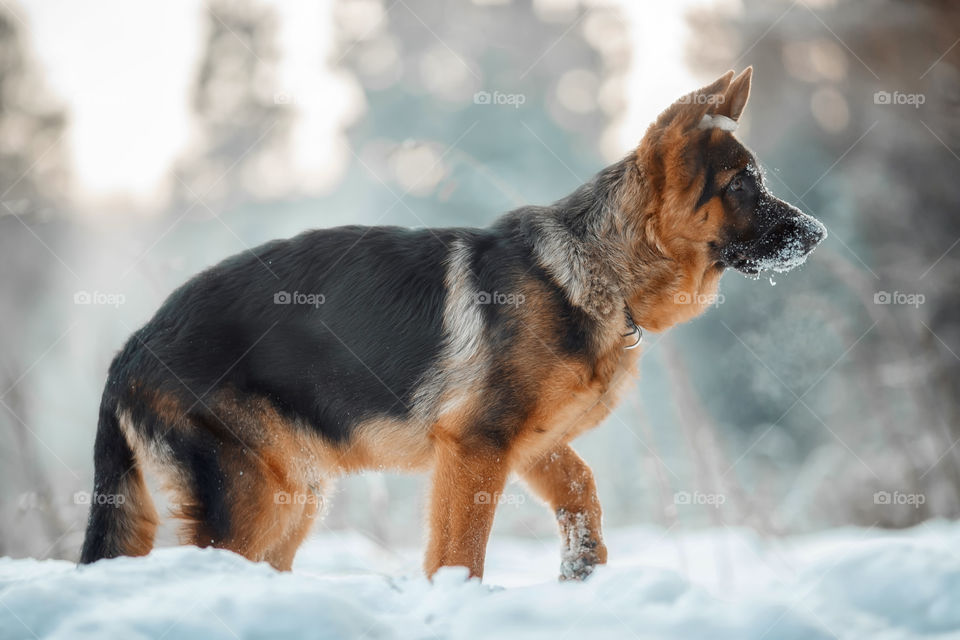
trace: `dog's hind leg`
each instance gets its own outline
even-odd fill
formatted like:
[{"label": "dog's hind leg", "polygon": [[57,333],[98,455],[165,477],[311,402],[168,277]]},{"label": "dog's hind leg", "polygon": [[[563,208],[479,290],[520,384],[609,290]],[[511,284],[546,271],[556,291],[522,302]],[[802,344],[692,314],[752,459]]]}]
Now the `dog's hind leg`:
[{"label": "dog's hind leg", "polygon": [[482,577],[486,547],[500,493],[506,481],[507,471],[501,452],[488,447],[468,446],[460,442],[437,442],[430,511],[430,538],[424,564],[425,573],[431,577],[441,566],[466,566],[472,577]]},{"label": "dog's hind leg", "polygon": [[316,494],[292,466],[293,461],[284,451],[250,435],[249,430],[229,426],[217,417],[204,416],[195,420],[196,428],[175,438],[174,452],[181,470],[181,478],[177,488],[181,503],[174,515],[184,520],[182,542],[202,547],[210,546],[228,549],[255,561],[266,561],[279,570],[290,570],[295,551],[309,530],[318,509]]},{"label": "dog's hind leg", "polygon": [[[315,493],[305,494],[305,504],[300,505],[279,505],[278,509],[289,509],[294,512],[288,516],[291,522],[285,529],[285,534],[283,538],[277,540],[265,555],[264,559],[277,569],[283,571],[290,571],[297,550],[312,528],[314,524],[322,515],[323,506],[322,495],[314,489],[310,488]],[[303,508],[298,514],[298,506]]]},{"label": "dog's hind leg", "polygon": [[527,484],[556,514],[563,544],[560,580],[583,579],[591,573],[595,565],[606,563],[607,551],[602,539],[601,528],[601,509],[592,472],[589,467],[569,445],[565,444],[553,449],[524,468],[518,470]]}]

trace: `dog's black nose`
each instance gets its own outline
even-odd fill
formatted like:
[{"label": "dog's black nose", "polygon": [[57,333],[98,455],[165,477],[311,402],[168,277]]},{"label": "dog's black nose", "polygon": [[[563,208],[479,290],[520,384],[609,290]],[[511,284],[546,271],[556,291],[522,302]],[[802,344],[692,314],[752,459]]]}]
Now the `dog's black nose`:
[{"label": "dog's black nose", "polygon": [[804,254],[808,254],[821,242],[827,237],[827,229],[820,221],[790,204],[778,199],[774,199],[775,204],[774,210],[779,209],[780,222],[777,226],[783,234],[794,237],[799,241],[800,247]]},{"label": "dog's black nose", "polygon": [[810,216],[800,212],[799,226],[801,227],[805,253],[809,253],[827,237],[827,229],[821,222]]}]

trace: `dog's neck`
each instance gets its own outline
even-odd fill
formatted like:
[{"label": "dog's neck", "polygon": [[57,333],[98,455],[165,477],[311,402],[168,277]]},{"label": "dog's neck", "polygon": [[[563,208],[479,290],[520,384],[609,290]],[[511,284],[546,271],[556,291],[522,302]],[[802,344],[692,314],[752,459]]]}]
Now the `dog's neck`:
[{"label": "dog's neck", "polygon": [[569,300],[596,319],[619,323],[625,306],[639,326],[658,332],[698,315],[709,305],[700,304],[714,293],[722,270],[710,264],[684,259],[681,247],[670,246],[658,231],[657,217],[663,201],[648,182],[648,175],[632,155],[602,170],[594,178],[551,206],[535,210],[532,220],[537,237],[534,248],[537,259],[565,291]]},{"label": "dog's neck", "polygon": [[625,174],[623,160],[601,171],[594,178],[551,206],[534,209],[530,221],[535,238],[532,244],[535,257],[565,292],[570,302],[595,318],[602,319],[618,314],[622,317],[624,302],[624,283],[622,275],[618,271],[623,266],[622,243],[616,240],[618,219],[619,193]]}]

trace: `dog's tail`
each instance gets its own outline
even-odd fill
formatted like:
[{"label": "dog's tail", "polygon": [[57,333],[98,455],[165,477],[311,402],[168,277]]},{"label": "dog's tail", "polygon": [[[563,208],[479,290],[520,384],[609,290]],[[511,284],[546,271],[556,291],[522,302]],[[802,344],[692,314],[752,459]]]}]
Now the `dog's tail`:
[{"label": "dog's tail", "polygon": [[101,402],[94,452],[94,490],[90,497],[90,512],[80,562],[87,564],[103,558],[110,558],[122,555],[146,555],[152,548],[158,521],[157,513],[145,483],[143,473],[132,449],[121,428],[117,414],[117,403],[109,392],[105,392]]}]

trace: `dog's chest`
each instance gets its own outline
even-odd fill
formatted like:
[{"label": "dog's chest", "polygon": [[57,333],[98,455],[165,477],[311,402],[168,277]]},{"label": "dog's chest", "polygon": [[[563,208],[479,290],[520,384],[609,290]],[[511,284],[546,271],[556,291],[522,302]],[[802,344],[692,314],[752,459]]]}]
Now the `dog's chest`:
[{"label": "dog's chest", "polygon": [[585,432],[599,425],[618,404],[624,392],[629,389],[636,377],[636,367],[641,349],[627,351],[620,348],[591,368],[566,364],[558,365],[552,369],[533,410],[519,432],[514,445],[514,455],[520,459],[535,457],[559,444],[568,442]]}]

